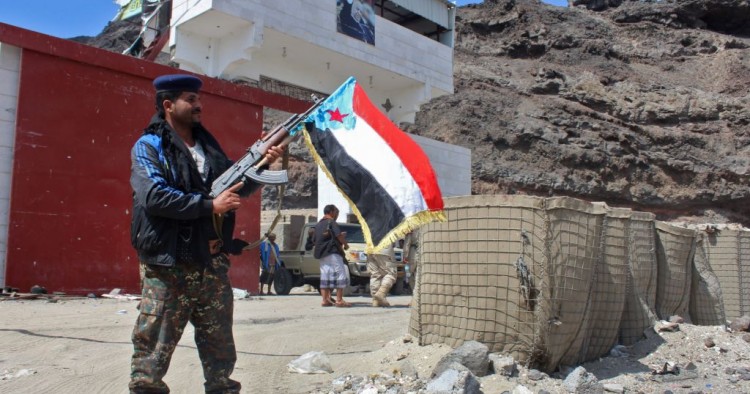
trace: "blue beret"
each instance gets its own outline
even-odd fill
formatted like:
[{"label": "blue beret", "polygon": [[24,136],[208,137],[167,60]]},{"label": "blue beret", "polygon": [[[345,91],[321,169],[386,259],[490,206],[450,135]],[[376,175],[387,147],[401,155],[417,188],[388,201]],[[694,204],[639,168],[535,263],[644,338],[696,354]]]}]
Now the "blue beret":
[{"label": "blue beret", "polygon": [[153,82],[156,91],[179,91],[198,92],[202,85],[202,81],[195,76],[182,74],[173,74],[171,75],[165,75],[157,77]]}]

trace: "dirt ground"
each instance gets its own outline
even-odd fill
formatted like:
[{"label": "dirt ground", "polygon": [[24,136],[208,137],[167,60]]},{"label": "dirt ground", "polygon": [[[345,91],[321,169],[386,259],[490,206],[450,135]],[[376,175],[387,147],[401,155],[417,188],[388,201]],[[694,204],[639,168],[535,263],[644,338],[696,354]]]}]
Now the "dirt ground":
[{"label": "dirt ground", "polygon": [[[238,360],[233,378],[242,382],[245,393],[330,393],[333,379],[348,375],[368,378],[378,373],[392,375],[405,360],[413,365],[421,378],[427,380],[438,361],[452,349],[445,345],[420,346],[407,335],[411,296],[390,297],[393,308],[371,308],[369,297],[353,295],[346,298],[355,304],[353,308],[321,308],[318,294],[297,288],[291,295],[253,297],[236,301],[234,330],[238,351]],[[92,299],[80,297],[50,302],[45,299],[0,301],[0,393],[126,393],[131,352],[130,334],[137,313],[135,301],[101,298]],[[733,333],[720,326],[696,326],[682,323],[675,331],[651,332],[649,338],[629,347],[618,348],[622,354],[598,359],[582,365],[615,393],[750,393],[750,347],[748,333]],[[174,356],[165,380],[174,393],[202,393],[202,372],[192,336],[193,330],[189,324]],[[549,376],[520,366],[517,375],[509,379],[495,374],[479,378],[484,394],[496,394],[513,391],[520,384],[533,393],[567,393],[563,384],[564,372]],[[333,374],[302,374],[289,372],[287,364],[309,351],[323,351],[330,358]],[[654,374],[662,369],[676,373]]]},{"label": "dirt ground", "polygon": [[[394,306],[390,308],[371,308],[369,297],[355,296],[347,297],[355,306],[351,308],[321,308],[319,294],[296,292],[292,295],[254,297],[235,301],[234,335],[238,351],[238,360],[233,378],[241,382],[246,393],[308,393],[319,389],[327,391],[333,378],[342,374],[386,371],[390,365],[384,364],[371,365],[371,355],[381,349],[389,342],[406,334],[410,310],[408,306],[411,296],[389,297]],[[127,393],[131,347],[130,336],[137,314],[136,301],[110,299],[67,298],[52,304],[44,299],[0,301],[0,393]],[[175,353],[165,380],[174,393],[202,393],[203,378],[191,327],[189,324]],[[325,351],[334,370],[333,374],[306,374],[290,373],[286,367],[289,362],[310,351]]]}]

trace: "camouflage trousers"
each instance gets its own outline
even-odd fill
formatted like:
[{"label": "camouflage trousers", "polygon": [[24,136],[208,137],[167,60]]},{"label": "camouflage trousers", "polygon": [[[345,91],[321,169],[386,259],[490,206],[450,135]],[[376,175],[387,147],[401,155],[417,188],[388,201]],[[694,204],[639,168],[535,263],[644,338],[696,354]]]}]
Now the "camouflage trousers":
[{"label": "camouflage trousers", "polygon": [[139,307],[140,311],[132,335],[134,350],[131,365],[131,381],[129,385],[131,393],[168,393],[169,389],[163,379],[168,369],[173,352],[188,321],[195,327],[195,341],[203,368],[205,393],[239,393],[241,386],[239,382],[230,379],[236,360],[236,351],[232,333],[233,311],[233,292],[228,278],[229,260],[224,254],[214,256],[205,268],[187,265],[168,267],[153,266],[141,263],[142,297]]},{"label": "camouflage trousers", "polygon": [[383,292],[387,294],[397,279],[397,266],[388,255],[376,254],[368,254],[367,265],[367,269],[370,273],[370,289],[371,295],[375,295],[379,290],[383,289]]}]

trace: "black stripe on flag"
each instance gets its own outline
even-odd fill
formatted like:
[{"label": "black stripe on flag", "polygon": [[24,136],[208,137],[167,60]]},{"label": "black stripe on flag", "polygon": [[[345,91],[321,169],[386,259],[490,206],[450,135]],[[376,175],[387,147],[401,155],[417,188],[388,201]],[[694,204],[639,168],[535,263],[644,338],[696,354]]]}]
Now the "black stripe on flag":
[{"label": "black stripe on flag", "polygon": [[317,153],[334,179],[337,186],[356,206],[366,223],[370,231],[373,244],[377,245],[385,236],[388,232],[400,224],[406,218],[398,205],[372,174],[349,155],[329,130],[323,131],[315,127],[314,123],[307,123],[307,130],[315,130],[309,133],[311,141]]}]

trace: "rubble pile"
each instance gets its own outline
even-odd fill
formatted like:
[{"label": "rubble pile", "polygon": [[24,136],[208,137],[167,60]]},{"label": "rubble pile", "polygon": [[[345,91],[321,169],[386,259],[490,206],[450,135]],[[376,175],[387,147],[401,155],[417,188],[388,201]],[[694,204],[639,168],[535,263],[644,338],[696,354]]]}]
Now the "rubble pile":
[{"label": "rubble pile", "polygon": [[364,375],[348,374],[333,377],[330,386],[311,391],[316,394],[443,393],[485,394],[498,393],[668,393],[745,393],[750,391],[750,316],[744,316],[727,326],[698,326],[687,323],[677,315],[666,321],[660,321],[644,332],[644,339],[631,346],[616,345],[608,356],[576,366],[565,366],[551,374],[529,368],[502,354],[488,352],[486,345],[471,340],[455,349],[442,345],[420,346],[408,335],[388,343],[380,350],[368,355],[374,370]]}]

